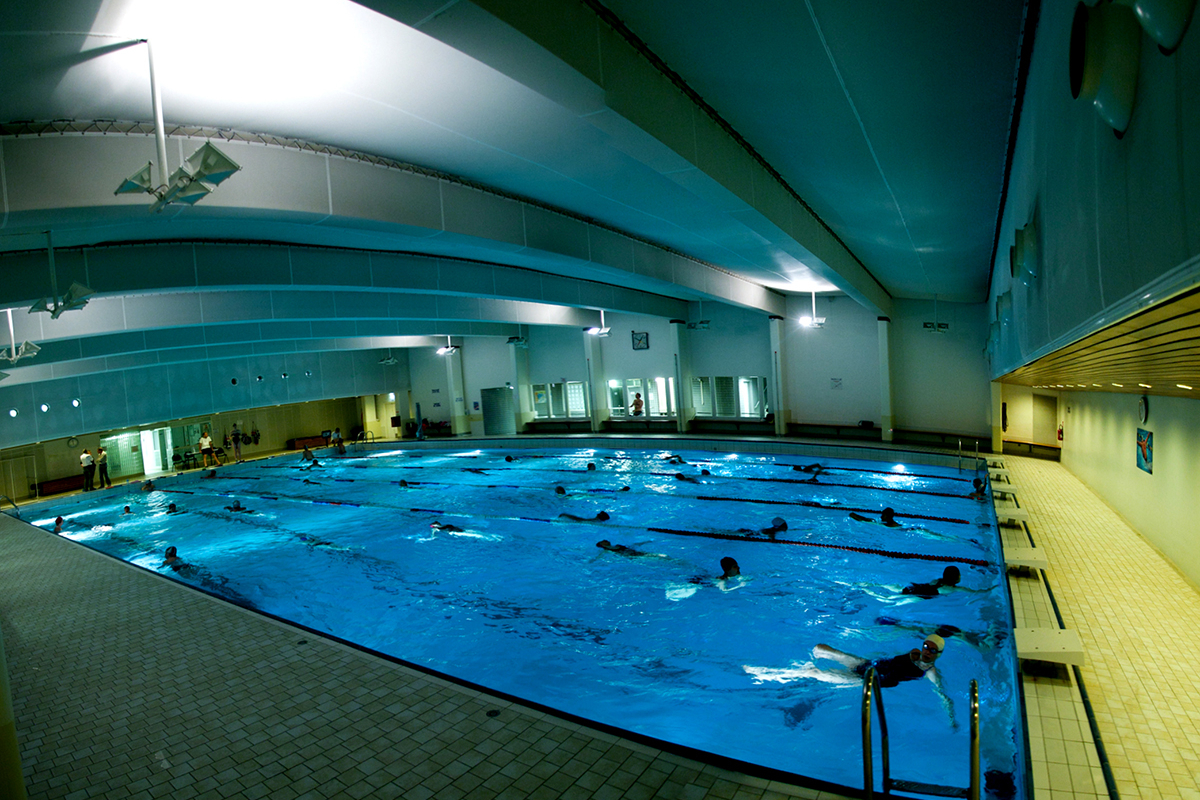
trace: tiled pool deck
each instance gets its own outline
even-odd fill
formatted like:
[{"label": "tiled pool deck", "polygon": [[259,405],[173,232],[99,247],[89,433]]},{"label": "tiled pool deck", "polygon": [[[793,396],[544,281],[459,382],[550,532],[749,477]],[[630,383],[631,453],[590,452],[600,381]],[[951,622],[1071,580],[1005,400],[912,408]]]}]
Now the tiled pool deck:
[{"label": "tiled pool deck", "polygon": [[[765,800],[838,796],[719,769],[474,692],[232,606],[0,515],[0,612],[27,790],[30,798],[440,798],[661,798]],[[1035,540],[1050,556],[1049,578],[1067,625],[1080,631],[1088,652],[1083,674],[1122,797],[1200,799],[1198,705],[1189,685],[1171,669],[1200,644],[1200,594],[1059,464],[1008,457]],[[1066,671],[1057,677],[1025,679],[1037,800],[1108,796],[1072,677]],[[1012,578],[1018,626],[1056,625],[1041,577]],[[1018,545],[1025,534],[1014,527],[1006,535]]]}]

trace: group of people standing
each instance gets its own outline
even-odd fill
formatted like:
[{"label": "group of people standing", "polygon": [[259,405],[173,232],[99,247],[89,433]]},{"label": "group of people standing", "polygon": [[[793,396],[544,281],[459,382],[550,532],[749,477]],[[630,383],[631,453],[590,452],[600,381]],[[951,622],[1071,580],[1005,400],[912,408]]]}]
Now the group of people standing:
[{"label": "group of people standing", "polygon": [[83,491],[90,491],[97,487],[94,486],[98,470],[99,482],[99,488],[110,488],[112,484],[108,471],[108,455],[104,447],[98,447],[96,457],[92,455],[89,449],[85,449],[80,457],[80,463],[82,468],[84,481]]}]

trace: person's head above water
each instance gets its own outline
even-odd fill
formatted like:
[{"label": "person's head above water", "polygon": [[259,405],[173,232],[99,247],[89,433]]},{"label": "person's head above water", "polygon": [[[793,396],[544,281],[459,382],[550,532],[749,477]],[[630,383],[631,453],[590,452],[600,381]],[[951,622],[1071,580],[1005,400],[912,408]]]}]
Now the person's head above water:
[{"label": "person's head above water", "polygon": [[701,470],[701,475],[703,476],[707,476],[711,475],[710,471],[706,468]]},{"label": "person's head above water", "polygon": [[723,570],[722,578],[726,578],[740,575],[740,568],[737,561],[733,557],[725,556],[720,561],[720,565]]},{"label": "person's head above water", "polygon": [[124,508],[123,513],[127,514],[131,513],[131,507],[127,505]]},{"label": "person's head above water", "polygon": [[961,578],[960,568],[952,565],[945,568],[940,583],[944,586],[955,586],[960,582]]},{"label": "person's head above water", "polygon": [[881,520],[886,523],[894,521],[895,513],[894,509],[890,507],[885,507],[881,513]]},{"label": "person's head above water", "polygon": [[560,485],[557,485],[554,490],[557,495],[565,495],[566,491],[564,487]]},{"label": "person's head above water", "polygon": [[596,515],[596,519],[600,521],[606,521],[610,519],[608,512],[602,510]]},{"label": "person's head above water", "polygon": [[974,478],[973,481],[973,486],[975,490],[979,491],[983,489],[983,481],[979,478]]},{"label": "person's head above water", "polygon": [[934,660],[943,652],[945,645],[944,639],[937,634],[930,634],[924,641],[920,652],[923,660],[930,661]]},{"label": "person's head above water", "polygon": [[177,508],[175,503],[170,503],[167,510],[168,513],[173,513],[177,511]]},{"label": "person's head above water", "polygon": [[587,470],[590,471],[595,471],[597,468],[595,463],[590,461],[587,465]]},{"label": "person's head above water", "polygon": [[782,531],[788,529],[788,525],[786,521],[781,517],[776,517],[772,519],[772,527],[776,530]]},{"label": "person's head above water", "polygon": [[513,456],[511,455],[506,455],[505,457],[505,461],[510,463],[514,461],[515,460]]},{"label": "person's head above water", "polygon": [[177,547],[173,546],[166,547],[165,556],[169,559],[177,557]]}]

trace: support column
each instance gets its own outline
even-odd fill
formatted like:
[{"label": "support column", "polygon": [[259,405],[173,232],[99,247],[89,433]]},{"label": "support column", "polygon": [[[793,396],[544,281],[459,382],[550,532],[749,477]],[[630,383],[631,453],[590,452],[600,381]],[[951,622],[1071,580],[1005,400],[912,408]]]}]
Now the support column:
[{"label": "support column", "polygon": [[769,322],[771,357],[771,404],[774,409],[774,433],[781,436],[787,435],[787,426],[791,419],[789,398],[787,394],[784,318],[777,315],[769,315]]},{"label": "support column", "polygon": [[535,416],[532,397],[529,360],[528,345],[522,341],[514,341],[510,339],[509,346],[512,377],[512,386],[514,393],[515,430],[519,433],[523,433],[529,421],[533,420]]},{"label": "support column", "polygon": [[463,358],[463,349],[444,356],[446,363],[447,384],[451,406],[451,430],[453,435],[468,435],[471,431],[469,418],[466,407],[462,364]]},{"label": "support column", "polygon": [[607,400],[607,381],[602,359],[601,337],[590,334],[585,330],[582,334],[589,389],[589,398],[591,429],[592,433],[599,433],[610,416]]},{"label": "support column", "polygon": [[673,319],[669,321],[673,360],[675,401],[677,428],[677,432],[686,433],[691,420],[694,416],[694,410],[691,399],[690,384],[691,377],[690,362],[686,347],[687,343],[686,320]]},{"label": "support column", "polygon": [[894,421],[892,403],[892,390],[890,368],[890,318],[881,316],[877,318],[878,332],[881,389],[880,399],[881,405],[881,419],[882,441],[887,442],[893,441]]},{"label": "support column", "polygon": [[992,452],[998,455],[1003,453],[1003,403],[1002,384],[998,381],[991,381],[991,444]]}]

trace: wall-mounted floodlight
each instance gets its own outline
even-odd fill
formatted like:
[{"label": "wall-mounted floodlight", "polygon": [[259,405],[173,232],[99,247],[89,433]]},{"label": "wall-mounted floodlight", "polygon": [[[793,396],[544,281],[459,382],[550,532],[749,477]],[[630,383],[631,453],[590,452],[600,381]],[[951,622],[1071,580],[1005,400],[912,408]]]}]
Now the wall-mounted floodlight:
[{"label": "wall-mounted floodlight", "polygon": [[391,349],[389,348],[387,356],[379,360],[378,363],[382,365],[391,366],[397,365],[399,363],[397,359],[392,356]]},{"label": "wall-mounted floodlight", "polygon": [[528,349],[528,342],[526,338],[519,336],[512,336],[507,340],[507,344],[514,346],[521,349]]},{"label": "wall-mounted floodlight", "polygon": [[816,314],[815,291],[811,292],[812,304],[812,314],[801,316],[799,321],[802,326],[810,328],[822,328],[826,321],[826,317],[818,317]]},{"label": "wall-mounted floodlight", "polygon": [[602,337],[607,337],[610,333],[610,328],[605,325],[604,310],[600,309],[601,322],[600,326],[592,326],[584,329],[585,332],[591,335]]},{"label": "wall-mounted floodlight", "polygon": [[447,334],[447,345],[441,347],[436,351],[438,355],[451,355],[457,352],[461,347],[451,344],[451,337]]}]

